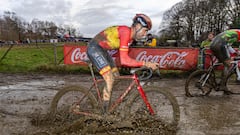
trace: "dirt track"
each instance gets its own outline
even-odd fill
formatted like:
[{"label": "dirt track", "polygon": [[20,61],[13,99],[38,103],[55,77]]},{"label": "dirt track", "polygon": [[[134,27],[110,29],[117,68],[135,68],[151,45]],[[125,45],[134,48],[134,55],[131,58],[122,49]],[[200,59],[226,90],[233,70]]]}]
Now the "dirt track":
[{"label": "dirt track", "polygon": [[[0,74],[0,135],[23,134],[27,134],[38,131],[38,127],[31,125],[32,116],[36,116],[39,114],[46,114],[49,108],[52,99],[58,89],[68,85],[81,83],[81,85],[88,86],[90,78],[90,75],[67,75],[45,74],[30,74],[26,75],[20,74]],[[200,98],[187,98],[184,94],[184,83],[185,79],[179,78],[175,79],[171,78],[165,78],[153,83],[153,84],[162,87],[167,87],[177,98],[180,105],[181,113],[181,120],[177,131],[177,135],[213,135],[217,134],[226,135],[240,135],[240,95],[222,95],[222,92],[212,94],[208,97]]]}]

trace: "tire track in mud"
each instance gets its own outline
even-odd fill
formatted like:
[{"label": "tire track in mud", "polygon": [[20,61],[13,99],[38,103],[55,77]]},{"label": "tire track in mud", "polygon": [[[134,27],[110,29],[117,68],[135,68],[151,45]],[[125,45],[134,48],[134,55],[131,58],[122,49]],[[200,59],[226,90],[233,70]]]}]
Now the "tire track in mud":
[{"label": "tire track in mud", "polygon": [[[24,135],[42,130],[50,130],[49,127],[37,126],[32,125],[33,119],[41,120],[41,117],[48,112],[51,101],[57,90],[67,85],[83,85],[88,88],[90,79],[90,75],[67,75],[45,74],[31,74],[27,75],[19,74],[4,74],[0,73],[0,134],[3,135],[15,134]],[[179,126],[176,134],[178,135],[223,134],[240,134],[240,96],[234,95],[226,96],[221,93],[211,93],[209,97],[197,98],[189,98],[185,97],[184,88],[185,78],[164,78],[158,81],[149,84],[167,88],[170,91],[175,95],[179,103],[181,111],[181,117]],[[139,129],[138,133],[127,130],[125,134],[141,134],[141,129]],[[89,125],[89,128],[95,128],[97,124]],[[110,129],[109,134],[115,134]],[[154,129],[152,129],[153,133]]]}]

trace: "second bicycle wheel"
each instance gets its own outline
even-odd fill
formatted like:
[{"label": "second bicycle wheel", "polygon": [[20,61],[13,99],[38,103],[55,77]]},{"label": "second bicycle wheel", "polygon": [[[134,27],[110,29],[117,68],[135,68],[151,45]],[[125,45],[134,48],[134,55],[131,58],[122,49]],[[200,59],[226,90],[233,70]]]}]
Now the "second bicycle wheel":
[{"label": "second bicycle wheel", "polygon": [[[208,75],[206,70],[197,70],[192,73],[191,74],[187,79],[185,83],[185,95],[189,97],[200,96],[208,95],[211,91],[212,90],[212,86],[210,84],[210,80],[209,82],[210,76],[208,79],[207,75]],[[207,81],[206,79],[207,77]]]},{"label": "second bicycle wheel", "polygon": [[55,117],[55,119],[62,121],[70,121],[75,120],[81,117],[81,115],[76,115],[78,114],[73,113],[72,109],[78,109],[77,111],[81,112],[92,113],[96,112],[97,104],[96,98],[89,92],[83,88],[78,86],[68,86],[70,87],[66,87],[57,92],[51,103],[51,108],[50,112],[53,117]]},{"label": "second bicycle wheel", "polygon": [[[138,92],[138,91],[135,92],[129,100],[125,107],[125,116],[129,116],[134,119],[138,120],[142,120],[136,123],[141,125],[142,124],[153,127],[155,126],[159,126],[163,124],[172,125],[177,126],[180,119],[180,109],[177,101],[175,97],[169,92],[158,87],[150,86],[152,87],[148,87],[144,88],[145,93],[148,100],[154,112],[154,115],[150,115],[150,114],[142,98]],[[160,127],[155,127],[158,128]]]},{"label": "second bicycle wheel", "polygon": [[237,79],[237,75],[235,71],[234,73],[229,74],[229,76],[227,78],[226,85],[229,91],[230,91],[235,94],[240,94],[240,88],[239,90],[240,83]]}]

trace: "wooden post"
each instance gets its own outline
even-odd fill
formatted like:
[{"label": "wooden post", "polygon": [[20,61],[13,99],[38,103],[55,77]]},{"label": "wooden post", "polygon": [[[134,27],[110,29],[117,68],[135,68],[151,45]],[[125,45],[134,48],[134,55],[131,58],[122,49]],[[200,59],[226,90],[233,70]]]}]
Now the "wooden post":
[{"label": "wooden post", "polygon": [[0,64],[1,62],[6,56],[11,49],[14,45],[15,44],[11,44],[11,45],[1,58],[0,60]]}]

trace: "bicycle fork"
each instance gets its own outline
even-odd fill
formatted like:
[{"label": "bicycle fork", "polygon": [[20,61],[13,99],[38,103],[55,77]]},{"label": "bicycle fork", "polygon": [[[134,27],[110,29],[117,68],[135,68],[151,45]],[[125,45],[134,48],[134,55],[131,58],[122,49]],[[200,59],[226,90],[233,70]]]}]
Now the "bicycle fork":
[{"label": "bicycle fork", "polygon": [[140,81],[137,79],[138,78],[134,76],[135,78],[136,79],[134,79],[137,85],[137,87],[138,91],[141,96],[143,100],[151,115],[154,115],[154,112],[151,105],[150,104],[146,95],[142,87],[142,85],[140,85]]}]

